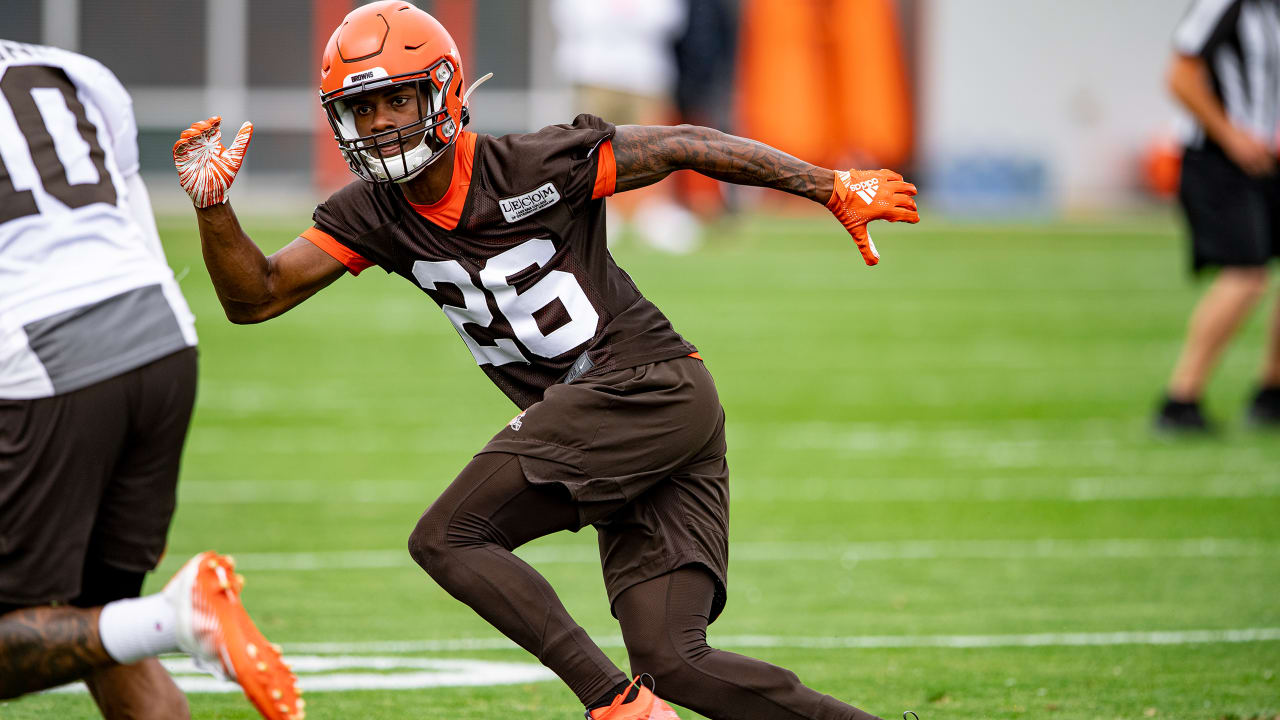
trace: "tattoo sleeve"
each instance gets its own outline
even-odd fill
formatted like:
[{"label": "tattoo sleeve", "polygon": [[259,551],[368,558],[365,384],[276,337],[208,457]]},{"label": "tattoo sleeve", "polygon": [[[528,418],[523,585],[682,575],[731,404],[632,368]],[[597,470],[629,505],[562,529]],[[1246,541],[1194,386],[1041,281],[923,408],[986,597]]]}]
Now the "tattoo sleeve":
[{"label": "tattoo sleeve", "polygon": [[616,167],[615,192],[635,189],[657,182],[673,171],[688,169],[724,182],[768,187],[811,199],[821,204],[829,199],[833,189],[833,171],[812,165],[762,143],[699,126],[649,126],[627,125],[618,127],[612,144]]},{"label": "tattoo sleeve", "polygon": [[114,663],[103,647],[97,629],[99,611],[68,607],[38,607],[14,611],[0,616],[0,699],[7,699],[81,679],[97,668]]}]

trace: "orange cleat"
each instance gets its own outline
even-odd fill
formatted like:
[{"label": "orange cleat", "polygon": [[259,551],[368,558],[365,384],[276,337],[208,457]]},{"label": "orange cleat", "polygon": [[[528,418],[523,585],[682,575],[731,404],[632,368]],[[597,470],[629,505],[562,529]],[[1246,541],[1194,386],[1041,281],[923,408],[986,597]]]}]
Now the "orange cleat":
[{"label": "orange cleat", "polygon": [[268,642],[256,627],[239,600],[244,578],[234,573],[234,559],[204,551],[189,560],[166,585],[162,593],[176,611],[178,646],[191,655],[197,666],[213,675],[234,681],[240,685],[250,701],[266,720],[304,720],[305,712],[296,676],[283,661],[279,647]]},{"label": "orange cleat", "polygon": [[[586,713],[587,720],[680,720],[674,710],[664,701],[656,696],[641,683],[638,675],[623,693],[619,694],[609,706],[595,709]],[[638,688],[637,697],[630,702],[623,702],[633,685]]]}]

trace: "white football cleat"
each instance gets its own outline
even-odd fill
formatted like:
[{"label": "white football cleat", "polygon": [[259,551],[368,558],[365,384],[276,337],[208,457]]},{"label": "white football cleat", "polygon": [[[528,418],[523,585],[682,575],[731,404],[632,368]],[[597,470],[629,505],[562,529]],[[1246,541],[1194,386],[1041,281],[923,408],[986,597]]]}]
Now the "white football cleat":
[{"label": "white football cleat", "polygon": [[303,720],[305,712],[295,676],[283,660],[278,646],[268,643],[256,627],[239,601],[244,578],[234,573],[234,560],[206,551],[195,556],[182,567],[165,586],[162,593],[175,612],[177,641],[180,649],[190,654],[198,667],[218,677],[239,683],[250,701],[267,720]]}]

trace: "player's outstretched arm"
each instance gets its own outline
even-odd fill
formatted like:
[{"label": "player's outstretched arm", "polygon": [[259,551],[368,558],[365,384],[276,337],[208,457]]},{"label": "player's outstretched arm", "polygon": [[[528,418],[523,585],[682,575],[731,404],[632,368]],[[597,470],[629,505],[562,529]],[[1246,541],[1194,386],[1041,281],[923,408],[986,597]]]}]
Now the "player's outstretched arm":
[{"label": "player's outstretched arm", "polygon": [[616,166],[615,193],[651,185],[680,169],[690,169],[724,182],[768,187],[804,197],[824,204],[833,192],[834,171],[812,165],[760,142],[727,134],[711,128],[690,125],[670,126],[619,125],[612,143]]},{"label": "player's outstretched arm", "polygon": [[612,145],[616,167],[616,193],[656,183],[674,170],[689,169],[725,182],[768,187],[804,197],[825,205],[852,235],[868,265],[875,265],[879,257],[865,227],[872,220],[916,223],[919,217],[914,197],[917,188],[903,180],[902,176],[890,170],[834,171],[812,165],[762,143],[700,126],[618,126]]},{"label": "player's outstretched arm", "polygon": [[239,170],[252,133],[252,124],[244,123],[230,149],[221,145],[220,117],[195,123],[183,133],[174,147],[174,158],[180,182],[195,204],[203,256],[217,295],[229,319],[236,323],[256,323],[275,317],[300,303],[345,273],[345,267],[306,239],[298,238],[268,258],[243,230],[225,195]]}]

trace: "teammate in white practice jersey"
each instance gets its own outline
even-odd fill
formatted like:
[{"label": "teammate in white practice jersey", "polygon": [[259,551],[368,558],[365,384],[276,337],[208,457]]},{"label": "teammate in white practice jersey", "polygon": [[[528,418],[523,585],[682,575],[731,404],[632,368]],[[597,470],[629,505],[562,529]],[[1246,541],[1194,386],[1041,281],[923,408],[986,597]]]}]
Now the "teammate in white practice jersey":
[{"label": "teammate in white practice jersey", "polygon": [[196,390],[196,337],[191,313],[164,258],[138,162],[137,133],[130,97],[115,76],[98,61],[59,49],[0,41],[0,700],[80,679],[85,681],[106,718],[188,718],[187,702],[154,655],[184,649],[202,666],[239,681],[264,717],[301,718],[294,678],[255,628],[239,603],[240,582],[229,559],[205,552],[189,561],[162,593],[139,598],[144,576],[161,558],[174,506],[179,463]]}]

